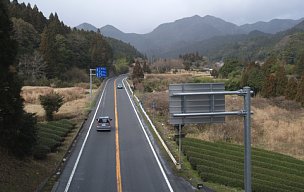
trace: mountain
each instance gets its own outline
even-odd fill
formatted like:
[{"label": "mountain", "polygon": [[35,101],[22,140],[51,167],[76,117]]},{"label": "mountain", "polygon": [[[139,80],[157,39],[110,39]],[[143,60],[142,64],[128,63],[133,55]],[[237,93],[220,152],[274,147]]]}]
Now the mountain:
[{"label": "mountain", "polygon": [[100,32],[105,36],[110,37],[115,37],[116,39],[123,40],[125,38],[126,34],[121,31],[113,26],[111,25],[107,25],[105,26],[100,28]]},{"label": "mountain", "polygon": [[88,23],[83,23],[75,27],[78,29],[88,31],[94,31],[95,32],[99,29],[94,26]]},{"label": "mountain", "polygon": [[230,23],[218,18],[209,15],[202,17],[195,15],[196,16],[181,19],[170,23],[161,24],[155,29],[151,32],[146,34],[124,33],[112,26],[107,25],[107,26],[100,28],[101,33],[106,36],[118,39],[131,44],[137,48],[140,51],[150,56],[154,55],[157,56],[161,53],[169,51],[177,46],[181,46],[185,44],[190,44],[206,39],[216,36],[228,35],[232,34],[243,33],[239,30],[237,25]]},{"label": "mountain", "polygon": [[142,50],[144,47],[143,40],[143,36],[135,33],[125,33],[123,32],[111,25],[107,25],[105,26],[100,28],[100,31],[104,36],[114,38],[123,41],[127,43],[129,43],[135,47],[139,50]]},{"label": "mountain", "polygon": [[212,47],[211,42],[218,44],[218,40],[225,42],[229,41],[224,37],[229,36],[229,38],[235,39],[234,35],[241,37],[245,37],[241,35],[251,34],[251,36],[258,36],[264,34],[272,34],[289,29],[301,22],[303,19],[296,20],[284,19],[275,19],[268,22],[260,22],[239,26],[216,17],[208,15],[203,17],[196,15],[194,16],[180,19],[173,22],[161,24],[151,32],[146,34],[126,33],[123,32],[113,26],[109,25],[100,28],[100,32],[105,36],[117,39],[131,44],[142,53],[148,56],[165,57],[175,57],[193,50],[195,51],[194,48],[202,47],[201,42],[205,42]]},{"label": "mountain", "polygon": [[234,24],[226,22],[223,20],[209,15],[202,17],[195,15],[195,16],[178,20],[175,21],[175,22],[163,24],[159,26],[150,33],[146,34],[147,38],[160,43],[164,43],[164,41],[168,43],[173,43],[177,41],[193,42],[202,40],[210,38],[214,36],[219,36],[239,33],[238,26]]},{"label": "mountain", "polygon": [[278,32],[284,31],[291,28],[299,23],[304,20],[304,18],[298,20],[284,19],[274,19],[268,22],[262,22],[262,21],[251,24],[247,24],[243,25],[240,26],[240,29],[245,32],[248,33],[254,30],[258,30],[263,32],[268,33],[274,34]]}]

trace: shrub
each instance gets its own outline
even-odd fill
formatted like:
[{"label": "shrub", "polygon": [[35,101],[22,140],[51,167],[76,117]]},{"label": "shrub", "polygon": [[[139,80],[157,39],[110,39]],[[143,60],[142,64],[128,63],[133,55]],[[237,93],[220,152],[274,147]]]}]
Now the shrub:
[{"label": "shrub", "polygon": [[46,116],[48,121],[53,120],[53,114],[54,112],[58,112],[59,108],[63,105],[63,97],[58,94],[59,93],[52,92],[48,94],[43,96],[42,95],[39,97],[41,104],[43,107],[46,113]]}]

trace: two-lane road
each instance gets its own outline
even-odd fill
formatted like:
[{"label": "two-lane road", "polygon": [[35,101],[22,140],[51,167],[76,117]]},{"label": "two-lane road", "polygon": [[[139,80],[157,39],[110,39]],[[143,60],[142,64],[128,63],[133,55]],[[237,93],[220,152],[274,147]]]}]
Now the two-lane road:
[{"label": "two-lane road", "polygon": [[[119,78],[108,80],[103,91],[98,100],[95,112],[92,112],[84,126],[72,153],[55,187],[55,191],[100,191],[119,192],[124,191],[133,192],[137,192],[185,191],[188,186],[179,191],[177,185],[172,183],[177,182],[169,179],[163,165],[149,140],[146,132],[138,118],[134,108],[125,89],[116,89],[116,83],[122,83],[122,77]],[[97,132],[95,128],[96,126],[96,117],[104,115],[110,116],[113,119],[111,123],[113,128],[111,132]]]}]

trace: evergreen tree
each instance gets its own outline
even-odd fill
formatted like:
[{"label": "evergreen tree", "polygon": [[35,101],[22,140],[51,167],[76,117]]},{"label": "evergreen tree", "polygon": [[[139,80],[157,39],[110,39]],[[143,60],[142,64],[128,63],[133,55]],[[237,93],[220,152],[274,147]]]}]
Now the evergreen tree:
[{"label": "evergreen tree", "polygon": [[243,66],[237,58],[227,58],[226,60],[225,58],[224,65],[220,68],[219,73],[219,75],[223,78],[227,78],[231,76],[233,76],[231,77],[235,76],[230,74],[235,74],[240,72],[241,70],[242,72]]},{"label": "evergreen tree", "polygon": [[109,69],[110,67],[110,65],[109,65],[112,59],[112,53],[111,48],[107,42],[103,39],[102,35],[98,32],[97,33],[93,32],[93,35],[91,47],[90,49],[92,66],[90,67],[105,66]]},{"label": "evergreen tree", "polygon": [[304,105],[304,73],[301,77],[300,82],[299,80],[297,91],[296,98],[295,98],[297,102],[299,102],[303,107]]},{"label": "evergreen tree", "polygon": [[136,79],[140,81],[144,78],[144,73],[142,68],[139,62],[140,61],[136,61],[134,68],[133,67],[132,79]]},{"label": "evergreen tree", "polygon": [[30,154],[36,141],[35,117],[31,114],[27,114],[23,109],[23,100],[20,95],[21,89],[21,83],[19,80],[14,66],[17,48],[16,43],[12,38],[10,34],[12,34],[13,28],[12,24],[7,13],[7,2],[3,1],[0,1],[0,54],[0,102],[0,145],[7,148],[16,155],[20,157]]},{"label": "evergreen tree", "polygon": [[20,19],[12,18],[12,20],[14,28],[14,32],[15,32],[13,36],[14,38],[18,43],[18,55],[28,54],[32,54],[34,50],[38,48],[39,46],[39,41],[40,37],[38,33],[35,29],[31,24],[26,22],[22,19]]},{"label": "evergreen tree", "polygon": [[145,60],[143,66],[143,71],[146,73],[151,73],[151,70],[149,66]]},{"label": "evergreen tree", "polygon": [[275,97],[276,95],[276,81],[277,83],[276,76],[272,74],[267,77],[265,82],[264,83],[261,91],[261,95],[264,97],[268,98]]},{"label": "evergreen tree", "polygon": [[299,56],[299,60],[298,58],[297,64],[296,66],[297,70],[296,72],[298,76],[302,76],[300,75],[304,74],[304,51],[301,51],[300,55]]},{"label": "evergreen tree", "polygon": [[263,73],[264,71],[265,76],[269,76],[271,74],[275,72],[274,67],[277,63],[277,59],[276,56],[272,55],[273,56],[270,56],[262,66],[262,68],[261,66]]},{"label": "evergreen tree", "polygon": [[296,96],[298,87],[297,79],[295,77],[291,77],[288,81],[288,83],[285,90],[285,98],[289,100],[294,100]]},{"label": "evergreen tree", "polygon": [[277,96],[281,96],[284,95],[285,91],[288,81],[286,74],[286,72],[284,66],[280,65],[276,73],[276,94]]},{"label": "evergreen tree", "polygon": [[43,57],[47,65],[47,72],[48,70],[47,76],[48,78],[52,78],[56,77],[56,73],[57,57],[56,47],[55,43],[55,39],[56,33],[55,33],[51,30],[49,26],[48,26],[46,27],[45,27],[42,34],[41,35],[41,40],[39,50]]},{"label": "evergreen tree", "polygon": [[265,81],[265,77],[264,73],[259,65],[254,63],[250,63],[246,68],[243,73],[241,79],[241,87],[248,86],[249,86],[253,89],[255,94],[259,93],[262,89],[264,81]]}]

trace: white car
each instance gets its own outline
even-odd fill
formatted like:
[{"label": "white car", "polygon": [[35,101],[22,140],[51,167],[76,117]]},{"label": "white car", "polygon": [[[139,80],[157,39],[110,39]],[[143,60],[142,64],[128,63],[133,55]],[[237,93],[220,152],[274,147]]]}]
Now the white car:
[{"label": "white car", "polygon": [[117,87],[117,89],[123,89],[123,85],[122,84],[118,84]]}]

